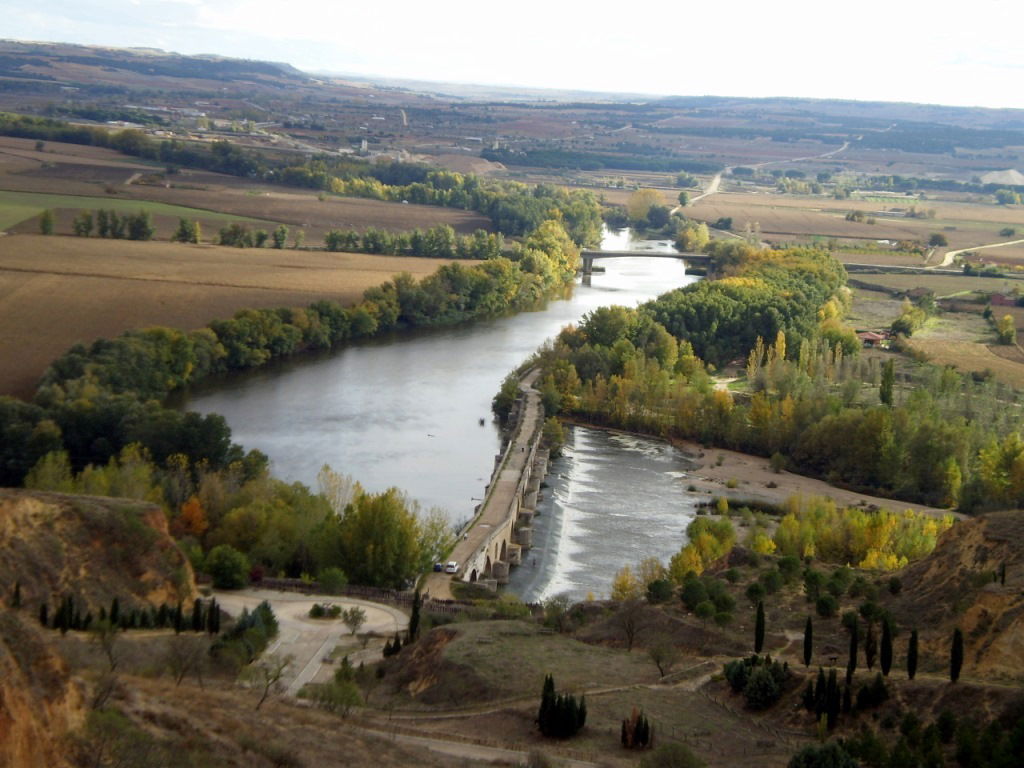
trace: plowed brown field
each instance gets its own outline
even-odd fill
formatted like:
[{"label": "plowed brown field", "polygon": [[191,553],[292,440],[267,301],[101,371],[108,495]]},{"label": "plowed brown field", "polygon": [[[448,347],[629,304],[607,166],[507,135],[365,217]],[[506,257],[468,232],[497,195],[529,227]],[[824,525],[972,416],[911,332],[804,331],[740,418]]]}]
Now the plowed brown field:
[{"label": "plowed brown field", "polygon": [[403,271],[420,277],[432,273],[444,262],[440,260],[291,250],[239,249],[213,246],[21,235],[0,237],[0,393],[28,397],[48,364],[75,343],[115,336],[128,329],[157,325],[192,329],[245,308],[303,306],[323,298],[351,304],[367,289]]}]

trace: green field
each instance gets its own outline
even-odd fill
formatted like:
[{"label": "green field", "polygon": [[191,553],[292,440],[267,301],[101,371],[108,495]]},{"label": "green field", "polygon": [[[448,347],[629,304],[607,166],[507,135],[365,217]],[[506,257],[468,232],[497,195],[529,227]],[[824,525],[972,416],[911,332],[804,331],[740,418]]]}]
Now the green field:
[{"label": "green field", "polygon": [[125,213],[135,213],[141,210],[157,215],[193,219],[212,219],[268,225],[275,224],[269,221],[208,210],[162,203],[105,196],[84,196],[43,193],[0,191],[0,229],[7,229],[39,214],[46,209],[105,209]]}]

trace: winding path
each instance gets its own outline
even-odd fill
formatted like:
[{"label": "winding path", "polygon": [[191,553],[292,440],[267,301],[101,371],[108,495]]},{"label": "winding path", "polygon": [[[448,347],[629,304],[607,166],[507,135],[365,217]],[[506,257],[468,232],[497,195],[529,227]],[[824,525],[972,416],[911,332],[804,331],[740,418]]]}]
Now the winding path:
[{"label": "winding path", "polygon": [[237,591],[218,591],[213,594],[223,609],[235,617],[245,609],[252,610],[266,599],[270,604],[279,623],[279,635],[265,653],[294,657],[282,680],[287,695],[296,696],[304,684],[315,681],[323,666],[325,658],[337,646],[350,639],[352,652],[348,654],[352,663],[357,666],[360,661],[372,662],[381,659],[381,642],[369,643],[365,649],[352,637],[342,620],[319,620],[308,618],[309,609],[316,603],[331,603],[345,608],[360,607],[368,614],[361,631],[387,637],[408,627],[408,619],[403,612],[393,607],[360,599],[345,597],[313,596],[296,593],[254,589]]},{"label": "winding path", "polygon": [[934,269],[947,267],[954,262],[956,256],[966,252],[971,252],[981,250],[1021,244],[1024,244],[1024,239],[994,243],[948,251],[944,256],[941,262],[928,268]]}]

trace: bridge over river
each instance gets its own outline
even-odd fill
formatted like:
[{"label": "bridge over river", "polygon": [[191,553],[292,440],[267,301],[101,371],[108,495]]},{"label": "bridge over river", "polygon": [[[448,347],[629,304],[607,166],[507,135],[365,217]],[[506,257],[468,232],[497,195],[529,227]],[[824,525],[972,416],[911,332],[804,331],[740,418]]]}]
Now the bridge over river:
[{"label": "bridge over river", "polygon": [[520,393],[510,417],[513,425],[511,437],[495,460],[495,468],[483,502],[450,555],[450,560],[459,563],[459,572],[454,576],[445,573],[431,572],[421,588],[432,599],[452,599],[450,584],[453,579],[483,584],[494,589],[508,582],[509,567],[520,564],[523,550],[531,546],[532,524],[541,482],[547,471],[547,451],[539,451],[544,414],[539,392],[532,386],[541,372],[534,368],[522,378],[519,385]]},{"label": "bridge over river", "polygon": [[595,260],[610,258],[663,258],[681,260],[688,264],[710,264],[710,256],[706,254],[633,250],[622,251],[600,250],[583,250],[580,255],[582,263],[582,274],[589,275],[593,273],[593,264]]}]

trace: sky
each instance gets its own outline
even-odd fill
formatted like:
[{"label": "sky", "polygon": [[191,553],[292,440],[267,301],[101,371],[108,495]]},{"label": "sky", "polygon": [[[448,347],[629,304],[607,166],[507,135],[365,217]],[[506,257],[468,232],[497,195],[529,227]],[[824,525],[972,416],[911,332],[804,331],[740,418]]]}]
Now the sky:
[{"label": "sky", "polygon": [[781,96],[915,102],[965,106],[1024,107],[1024,47],[1018,40],[1024,21],[1024,4],[1018,0],[867,0],[846,4],[815,0],[721,0],[717,2],[592,0],[521,0],[492,4],[477,0],[358,0],[8,0],[4,0],[0,37],[125,47],[153,47],[185,54],[206,53],[286,62],[306,71],[454,82],[673,95]]}]

